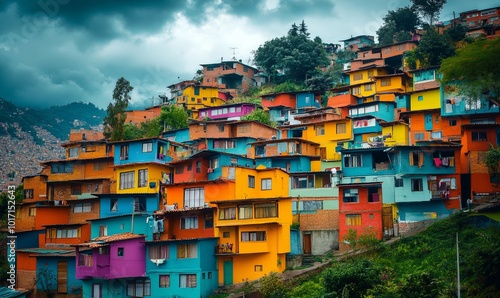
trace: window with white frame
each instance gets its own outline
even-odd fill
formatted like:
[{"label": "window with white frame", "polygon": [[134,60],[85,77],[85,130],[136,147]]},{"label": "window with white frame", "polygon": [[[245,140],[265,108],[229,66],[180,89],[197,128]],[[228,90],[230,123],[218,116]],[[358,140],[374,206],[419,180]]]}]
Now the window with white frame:
[{"label": "window with white frame", "polygon": [[189,216],[185,217],[181,217],[180,221],[180,225],[181,229],[198,229],[198,217],[196,216]]},{"label": "window with white frame", "polygon": [[204,206],[204,190],[203,186],[198,188],[186,188],[184,191],[184,207],[192,208],[195,207],[200,207]]},{"label": "window with white frame", "polygon": [[354,189],[344,189],[344,193],[343,202],[348,203],[355,203],[359,202],[359,194],[358,189]]},{"label": "window with white frame", "polygon": [[127,145],[121,145],[120,150],[120,160],[128,160],[129,152],[129,146]]},{"label": "window with white frame", "polygon": [[343,156],[344,162],[344,167],[362,167],[362,155],[360,154],[344,154],[344,158]]},{"label": "window with white frame", "polygon": [[120,189],[129,189],[134,187],[134,171],[129,171],[131,172],[124,172],[120,173]]},{"label": "window with white frame", "polygon": [[261,190],[271,190],[272,188],[272,179],[270,178],[263,178],[265,179],[261,179]]},{"label": "window with white frame", "polygon": [[79,149],[80,148],[70,148],[69,151],[69,156],[70,158],[74,157],[78,157]]},{"label": "window with white frame", "polygon": [[250,232],[242,232],[241,235],[241,240],[242,242],[261,241],[266,241],[266,232],[264,231],[252,231]]},{"label": "window with white frame", "polygon": [[147,143],[142,143],[142,152],[146,153],[147,152],[152,152],[152,147],[153,143],[151,142],[145,142]]},{"label": "window with white frame", "polygon": [[148,183],[148,169],[142,169],[138,170],[139,181],[138,182],[138,187],[146,187]]}]

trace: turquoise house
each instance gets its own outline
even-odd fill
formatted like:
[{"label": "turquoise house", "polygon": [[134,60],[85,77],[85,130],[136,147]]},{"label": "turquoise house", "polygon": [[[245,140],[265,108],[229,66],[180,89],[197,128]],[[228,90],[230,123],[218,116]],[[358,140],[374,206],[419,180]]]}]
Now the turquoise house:
[{"label": "turquoise house", "polygon": [[35,254],[36,258],[36,266],[37,280],[36,285],[38,294],[44,292],[43,284],[46,284],[48,288],[52,289],[57,293],[63,293],[68,294],[81,295],[83,285],[81,280],[76,279],[76,267],[74,251],[70,253],[67,249],[64,253],[58,253],[53,249],[51,254],[48,250],[44,251],[38,249],[39,252]]},{"label": "turquoise house", "polygon": [[146,242],[146,274],[150,280],[151,288],[151,297],[209,297],[218,287],[218,272],[216,263],[215,250],[217,243],[217,238],[200,238],[196,239],[185,239],[179,240],[171,239],[167,240],[149,241]]}]

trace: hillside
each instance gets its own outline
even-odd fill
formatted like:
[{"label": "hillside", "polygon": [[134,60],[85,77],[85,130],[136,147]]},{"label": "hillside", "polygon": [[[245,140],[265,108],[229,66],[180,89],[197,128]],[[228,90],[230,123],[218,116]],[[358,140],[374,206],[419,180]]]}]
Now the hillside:
[{"label": "hillside", "polygon": [[67,140],[71,129],[88,128],[100,125],[106,112],[93,105],[79,102],[61,106],[56,106],[45,109],[21,108],[6,100],[0,98],[0,134],[0,188],[3,192],[7,185],[18,185],[21,181],[22,177],[38,173],[41,169],[40,162],[64,157],[64,150],[60,145],[62,141]]}]

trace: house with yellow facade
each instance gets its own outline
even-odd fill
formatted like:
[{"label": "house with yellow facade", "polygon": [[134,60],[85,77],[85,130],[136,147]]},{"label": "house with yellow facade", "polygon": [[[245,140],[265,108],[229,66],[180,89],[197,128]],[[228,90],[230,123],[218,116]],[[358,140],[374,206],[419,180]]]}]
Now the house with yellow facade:
[{"label": "house with yellow facade", "polygon": [[[182,85],[182,89],[177,91],[172,99],[175,105],[184,107],[190,114],[191,119],[199,119],[198,110],[203,108],[220,106],[226,103],[226,96],[220,94],[218,87],[214,86],[210,86],[200,85],[196,83],[191,84]],[[173,88],[177,85],[173,85],[171,87]]]}]

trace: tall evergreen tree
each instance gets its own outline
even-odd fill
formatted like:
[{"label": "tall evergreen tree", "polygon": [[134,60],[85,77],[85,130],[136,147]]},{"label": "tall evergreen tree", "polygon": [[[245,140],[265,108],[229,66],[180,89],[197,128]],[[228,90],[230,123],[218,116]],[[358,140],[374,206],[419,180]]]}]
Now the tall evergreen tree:
[{"label": "tall evergreen tree", "polygon": [[104,128],[104,135],[108,140],[115,141],[123,140],[125,135],[125,124],[126,116],[125,111],[128,106],[130,99],[131,99],[129,94],[133,89],[129,81],[122,77],[117,80],[113,93],[113,97],[114,103],[110,103],[107,108],[107,114],[103,120]]},{"label": "tall evergreen tree", "polygon": [[438,20],[439,15],[443,7],[447,0],[412,0],[412,8],[420,14],[422,18],[426,20],[431,27],[434,23],[434,22]]}]

